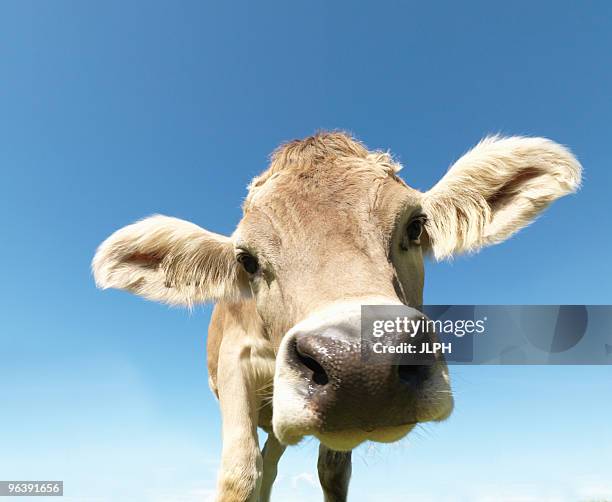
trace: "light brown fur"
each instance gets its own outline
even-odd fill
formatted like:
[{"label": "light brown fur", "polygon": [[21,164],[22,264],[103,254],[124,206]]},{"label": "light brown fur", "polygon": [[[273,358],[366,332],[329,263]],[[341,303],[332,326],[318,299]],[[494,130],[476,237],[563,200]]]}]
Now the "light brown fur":
[{"label": "light brown fur", "polygon": [[[580,165],[566,148],[543,138],[487,138],[457,161],[433,189],[423,194],[407,186],[397,175],[401,167],[388,153],[368,150],[360,143],[342,132],[324,133],[285,144],[273,153],[269,168],[252,182],[244,206],[244,216],[231,238],[214,234],[184,221],[157,215],[117,231],[100,246],[92,264],[98,286],[125,289],[154,300],[187,305],[207,301],[217,301],[209,327],[208,362],[211,388],[219,399],[223,422],[223,449],[219,481],[219,501],[267,500],[283,448],[277,438],[291,442],[306,434],[317,434],[317,423],[304,411],[307,406],[291,393],[295,382],[277,357],[287,333],[298,324],[309,323],[324,311],[344,302],[387,299],[413,306],[422,304],[423,278],[423,254],[432,253],[437,259],[502,241],[527,224],[553,200],[575,190],[580,184]],[[327,500],[344,500],[350,475],[350,454],[337,454],[324,445],[320,459],[320,474]],[[449,415],[452,405],[445,366],[420,400],[419,420],[439,420]],[[409,432],[409,428],[369,432],[345,430],[327,438],[331,444],[352,445],[369,438],[389,442]],[[420,241],[404,245],[407,224],[423,213],[427,216],[426,232]],[[249,276],[235,258],[243,252],[257,257],[259,268],[255,276]],[[257,425],[271,434],[262,455],[257,440]],[[281,390],[285,393],[272,413],[271,401]]]}]

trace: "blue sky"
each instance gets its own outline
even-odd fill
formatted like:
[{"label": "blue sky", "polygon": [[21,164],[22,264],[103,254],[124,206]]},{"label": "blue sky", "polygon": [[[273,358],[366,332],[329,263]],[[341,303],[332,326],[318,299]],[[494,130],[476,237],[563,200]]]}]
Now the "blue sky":
[{"label": "blue sky", "polygon": [[[220,422],[216,402],[207,387],[205,336],[211,309],[207,305],[191,313],[143,301],[125,293],[96,291],[88,267],[96,246],[115,229],[149,214],[161,213],[189,219],[215,232],[230,233],[238,220],[248,180],[265,167],[267,155],[279,143],[324,128],[348,129],[372,148],[390,149],[404,165],[403,178],[418,189],[430,188],[454,159],[487,133],[545,135],[570,146],[585,166],[584,187],[578,194],[559,201],[533,225],[507,243],[449,263],[428,263],[425,296],[427,303],[526,304],[612,304],[609,217],[611,211],[610,126],[612,115],[612,4],[608,2],[305,2],[87,2],[10,0],[0,3],[0,209],[4,287],[0,289],[0,479],[65,479],[66,500],[179,502],[207,499],[213,490],[220,451]],[[570,501],[612,498],[609,468],[612,463],[612,367],[491,367],[452,368],[457,410],[446,423],[424,427],[399,445],[361,447],[355,454],[351,500],[478,501]],[[291,449],[281,461],[275,500],[317,500],[315,441]]]}]

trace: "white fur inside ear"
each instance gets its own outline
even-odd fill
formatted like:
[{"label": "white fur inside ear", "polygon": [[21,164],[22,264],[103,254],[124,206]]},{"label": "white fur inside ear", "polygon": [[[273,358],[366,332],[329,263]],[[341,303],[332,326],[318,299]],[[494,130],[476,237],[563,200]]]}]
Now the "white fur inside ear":
[{"label": "white fur inside ear", "polygon": [[209,232],[190,222],[161,215],[156,215],[127,226],[114,233],[100,245],[92,262],[92,268],[97,287],[124,289],[149,299],[175,305],[191,306],[196,303],[223,299],[237,301],[242,295],[240,272],[236,264],[231,240],[227,237]]},{"label": "white fur inside ear", "polygon": [[484,246],[501,242],[528,224],[553,201],[578,189],[581,181],[581,165],[567,148],[545,138],[503,137],[493,136],[484,139],[455,163],[446,174],[424,197],[423,206],[428,218],[427,229],[434,256],[439,260],[458,253],[473,252]]}]

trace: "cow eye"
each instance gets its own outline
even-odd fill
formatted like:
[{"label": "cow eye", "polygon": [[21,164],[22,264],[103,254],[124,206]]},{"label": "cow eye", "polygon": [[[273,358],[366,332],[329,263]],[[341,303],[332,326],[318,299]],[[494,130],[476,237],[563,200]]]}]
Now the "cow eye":
[{"label": "cow eye", "polygon": [[402,241],[402,249],[407,250],[409,244],[420,245],[420,239],[426,220],[426,216],[422,215],[415,218],[408,223],[404,237]]},{"label": "cow eye", "polygon": [[237,255],[237,260],[248,274],[254,274],[258,271],[259,265],[257,259],[253,256],[247,253],[241,253]]}]

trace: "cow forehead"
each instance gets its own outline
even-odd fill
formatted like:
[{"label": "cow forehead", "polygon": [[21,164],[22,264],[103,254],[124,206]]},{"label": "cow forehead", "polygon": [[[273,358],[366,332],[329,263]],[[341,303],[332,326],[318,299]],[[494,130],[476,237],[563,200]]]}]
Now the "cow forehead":
[{"label": "cow forehead", "polygon": [[420,193],[408,187],[392,173],[360,165],[350,168],[334,166],[314,171],[290,171],[278,173],[269,179],[252,193],[237,232],[240,241],[274,250],[298,247],[303,248],[309,243],[316,247],[324,248],[326,243],[342,241],[356,245],[365,252],[371,244],[380,245],[380,237],[390,235],[399,215],[407,209],[419,207]]},{"label": "cow forehead", "polygon": [[323,132],[307,138],[282,145],[273,153],[268,169],[252,181],[243,207],[244,215],[236,234],[240,241],[277,253],[281,248],[290,249],[297,245],[302,247],[307,243],[316,243],[323,248],[329,240],[342,239],[346,242],[359,242],[359,246],[365,249],[369,247],[368,241],[389,233],[402,206],[419,205],[420,193],[408,187],[396,174],[402,167],[386,152],[367,150],[362,144],[343,132]]}]

